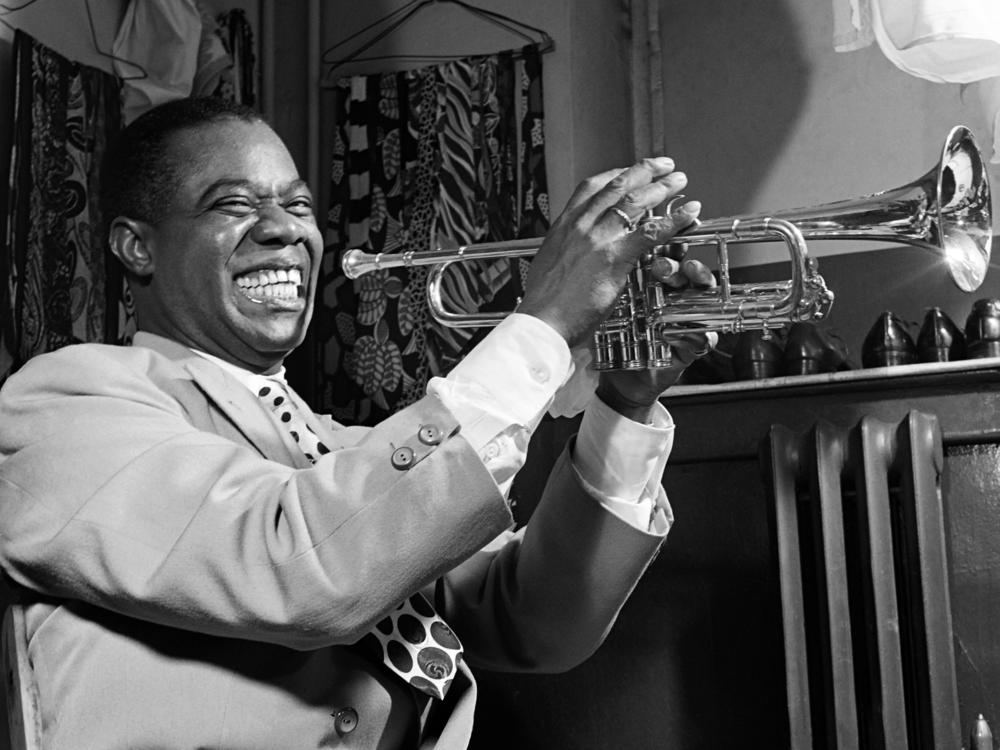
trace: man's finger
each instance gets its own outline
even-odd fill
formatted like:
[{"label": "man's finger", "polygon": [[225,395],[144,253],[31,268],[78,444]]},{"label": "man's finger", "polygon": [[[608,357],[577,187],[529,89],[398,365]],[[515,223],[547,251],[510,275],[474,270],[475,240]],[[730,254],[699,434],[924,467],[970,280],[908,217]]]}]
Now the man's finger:
[{"label": "man's finger", "polygon": [[705,332],[687,334],[671,335],[668,339],[674,358],[686,367],[696,360],[707,355],[717,346],[719,335],[715,332]]},{"label": "man's finger", "polygon": [[[662,245],[667,244],[681,231],[696,221],[701,209],[701,204],[697,201],[689,201],[673,209],[669,215],[658,217],[643,218],[636,231],[654,245]],[[671,248],[668,252],[668,256],[675,260],[680,261],[684,256],[684,249],[675,250]]]},{"label": "man's finger", "polygon": [[664,257],[657,257],[650,262],[648,270],[652,277],[657,281],[664,283],[669,283],[673,280],[679,278],[684,281],[684,278],[680,272],[680,263],[670,258]]},{"label": "man's finger", "polygon": [[703,263],[695,259],[685,259],[681,264],[681,273],[689,280],[692,287],[700,289],[711,289],[716,287],[718,283],[711,270]]},{"label": "man's finger", "polygon": [[595,175],[579,183],[575,188],[566,205],[567,211],[580,207],[588,201],[611,181],[626,170],[623,168],[615,168]]},{"label": "man's finger", "polygon": [[675,171],[674,161],[668,157],[657,157],[642,160],[617,174],[592,196],[585,210],[585,217],[594,223],[603,219],[610,208],[616,207],[628,214],[633,221],[638,221],[646,212],[675,195],[688,183],[685,173]]}]

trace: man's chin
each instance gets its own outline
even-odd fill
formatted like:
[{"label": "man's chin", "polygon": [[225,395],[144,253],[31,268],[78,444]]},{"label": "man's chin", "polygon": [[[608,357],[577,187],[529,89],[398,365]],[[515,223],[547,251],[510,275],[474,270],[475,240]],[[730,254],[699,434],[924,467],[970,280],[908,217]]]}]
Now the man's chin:
[{"label": "man's chin", "polygon": [[305,328],[297,328],[291,331],[279,331],[255,332],[255,335],[245,338],[244,343],[249,349],[251,354],[261,363],[270,362],[283,359],[302,343],[305,337]]},{"label": "man's chin", "polygon": [[297,347],[304,341],[312,309],[282,312],[272,310],[262,315],[263,310],[255,307],[251,312],[257,314],[243,314],[240,321],[231,329],[238,337],[248,361],[269,362],[282,359]]}]

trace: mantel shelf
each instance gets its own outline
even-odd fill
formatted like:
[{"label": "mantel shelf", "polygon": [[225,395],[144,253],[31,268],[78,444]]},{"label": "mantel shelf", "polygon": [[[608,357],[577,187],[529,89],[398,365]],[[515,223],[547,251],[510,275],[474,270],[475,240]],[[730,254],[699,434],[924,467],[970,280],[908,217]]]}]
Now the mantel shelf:
[{"label": "mantel shelf", "polygon": [[806,395],[818,390],[828,393],[865,389],[870,390],[901,389],[917,385],[930,386],[949,384],[1000,383],[1000,357],[937,363],[924,363],[843,371],[810,375],[789,376],[706,385],[675,385],[661,396],[667,402],[686,401],[690,399],[720,401],[752,398],[784,397]]}]

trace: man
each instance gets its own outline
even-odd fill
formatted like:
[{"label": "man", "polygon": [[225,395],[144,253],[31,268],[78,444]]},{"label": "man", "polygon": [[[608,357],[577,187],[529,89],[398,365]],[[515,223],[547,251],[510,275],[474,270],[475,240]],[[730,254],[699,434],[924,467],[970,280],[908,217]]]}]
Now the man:
[{"label": "man", "polygon": [[[131,347],[77,345],[31,360],[0,393],[0,565],[27,602],[27,623],[46,748],[463,748],[469,743],[476,685],[467,664],[497,669],[564,670],[582,661],[598,646],[672,522],[660,481],[673,426],[656,397],[706,343],[696,334],[676,344],[677,366],[661,373],[603,377],[575,442],[561,459],[527,528],[513,534],[505,495],[539,417],[571,372],[570,348],[583,345],[609,310],[637,256],[695,219],[697,203],[631,233],[628,225],[681,190],[687,180],[667,158],[654,159],[581,183],[536,257],[520,308],[446,377],[432,380],[426,397],[373,428],[343,427],[312,413],[283,383],[282,359],[302,341],[310,317],[322,248],[310,194],[278,136],[251,111],[214,100],[184,100],[159,107],[131,124],[108,157],[103,200],[111,249],[127,269],[141,330]],[[440,635],[429,663],[406,656],[404,641],[426,632]]]}]

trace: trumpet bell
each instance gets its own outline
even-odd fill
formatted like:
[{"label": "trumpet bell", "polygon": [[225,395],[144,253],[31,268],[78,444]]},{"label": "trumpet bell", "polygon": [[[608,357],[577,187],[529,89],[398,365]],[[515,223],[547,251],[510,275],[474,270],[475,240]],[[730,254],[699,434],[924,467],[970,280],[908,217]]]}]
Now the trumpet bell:
[{"label": "trumpet bell", "polygon": [[798,227],[805,238],[835,240],[849,238],[895,242],[932,250],[942,259],[953,282],[964,292],[976,291],[986,277],[991,256],[992,229],[991,191],[984,162],[971,131],[966,126],[956,126],[947,134],[938,163],[921,177],[900,187],[853,199],[833,202],[811,208],[782,210],[768,215],[788,219]]},{"label": "trumpet bell", "polygon": [[938,207],[937,227],[931,234],[932,243],[942,250],[951,277],[958,287],[966,292],[976,291],[983,282],[990,264],[992,235],[990,187],[981,155],[975,144],[972,134],[967,128],[957,127],[951,132],[945,145],[940,168],[936,177],[936,203]]}]

